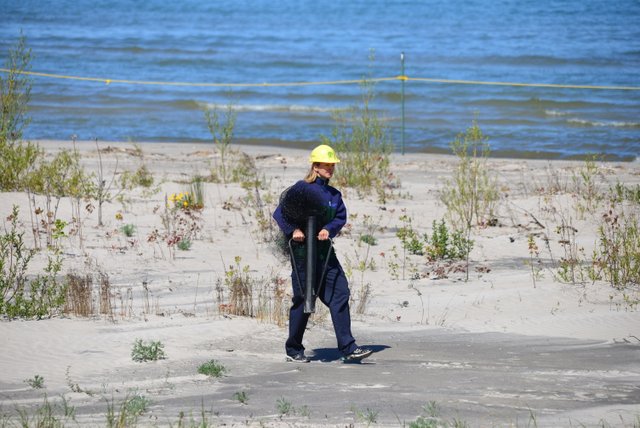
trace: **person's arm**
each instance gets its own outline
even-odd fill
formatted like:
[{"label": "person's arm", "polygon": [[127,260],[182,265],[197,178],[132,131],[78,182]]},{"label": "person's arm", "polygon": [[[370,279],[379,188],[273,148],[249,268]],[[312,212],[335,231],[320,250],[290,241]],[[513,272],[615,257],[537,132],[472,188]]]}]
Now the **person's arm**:
[{"label": "person's arm", "polygon": [[336,190],[336,195],[332,199],[332,203],[335,204],[335,214],[332,220],[323,227],[323,229],[327,230],[329,238],[334,238],[340,231],[347,222],[347,212],[346,207],[342,199],[340,192]]},{"label": "person's arm", "polygon": [[286,221],[282,213],[281,205],[278,205],[274,212],[272,216],[286,237],[291,237],[293,233],[297,228],[293,225]]}]

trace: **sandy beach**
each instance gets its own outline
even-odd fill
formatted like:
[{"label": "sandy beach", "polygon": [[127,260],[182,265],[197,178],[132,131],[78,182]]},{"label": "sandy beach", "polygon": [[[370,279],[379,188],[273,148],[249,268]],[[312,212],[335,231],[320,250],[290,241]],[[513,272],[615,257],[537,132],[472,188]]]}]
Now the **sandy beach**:
[{"label": "sandy beach", "polygon": [[[122,415],[132,396],[144,402],[144,410],[127,421],[128,426],[479,426],[640,426],[640,290],[637,283],[617,290],[604,280],[563,281],[559,269],[569,250],[588,261],[597,245],[600,220],[609,208],[605,199],[584,200],[585,162],[511,159],[488,159],[500,196],[492,224],[473,228],[468,281],[459,263],[430,262],[426,256],[404,252],[397,231],[409,222],[419,236],[433,233],[433,224],[446,216],[438,194],[455,169],[456,157],[428,154],[392,154],[391,169],[399,183],[386,201],[341,187],[350,220],[334,246],[351,283],[353,332],[360,344],[376,352],[360,365],[340,362],[328,313],[320,303],[306,334],[307,352],[313,361],[305,365],[285,362],[286,312],[291,292],[289,260],[275,249],[276,225],[269,219],[282,191],[306,174],[308,151],[265,146],[234,146],[256,164],[261,187],[244,187],[239,183],[204,182],[204,207],[186,220],[191,239],[188,250],[168,245],[163,217],[169,196],[187,191],[194,175],[206,176],[221,160],[211,144],[99,143],[100,157],[94,142],[77,142],[84,168],[97,174],[101,166],[106,181],[145,166],[154,178],[152,186],[119,192],[115,186],[102,208],[103,225],[98,225],[97,201],[81,201],[79,222],[73,223],[75,202],[63,197],[55,214],[68,225],[56,242],[63,260],[61,274],[92,278],[92,314],[84,316],[66,312],[45,320],[0,320],[0,426],[18,424],[20,408],[32,414],[49,402],[67,426],[108,426],[108,414]],[[590,174],[601,194],[621,183],[631,189],[640,184],[640,163],[596,163]],[[6,231],[13,204],[19,206],[25,242],[35,246],[32,208],[27,193],[1,193],[0,215]],[[251,316],[238,316],[225,279],[235,274],[253,286]],[[137,340],[161,342],[166,358],[155,361],[135,362],[131,353]],[[199,366],[213,359],[226,369],[221,377],[198,373]],[[47,265],[46,251],[38,251],[28,270],[35,275]],[[71,142],[40,141],[49,157]],[[101,312],[101,278],[109,284],[107,310]],[[44,206],[43,196],[35,196],[35,205]],[[72,406],[73,418],[63,415]]]}]

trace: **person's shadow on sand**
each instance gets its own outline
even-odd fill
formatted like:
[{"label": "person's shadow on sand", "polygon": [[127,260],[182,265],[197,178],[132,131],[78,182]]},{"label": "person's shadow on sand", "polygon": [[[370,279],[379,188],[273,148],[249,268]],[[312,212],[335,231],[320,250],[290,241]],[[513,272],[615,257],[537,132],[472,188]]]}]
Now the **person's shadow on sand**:
[{"label": "person's shadow on sand", "polygon": [[[342,358],[342,354],[335,348],[317,348],[312,350],[313,354],[308,358],[312,361],[326,362],[331,362],[340,361]],[[367,345],[363,347],[365,347],[372,350],[374,354],[382,351],[382,350],[390,348],[390,346],[384,345]],[[369,363],[368,358],[361,361],[356,361],[350,363],[360,363],[364,364]]]}]

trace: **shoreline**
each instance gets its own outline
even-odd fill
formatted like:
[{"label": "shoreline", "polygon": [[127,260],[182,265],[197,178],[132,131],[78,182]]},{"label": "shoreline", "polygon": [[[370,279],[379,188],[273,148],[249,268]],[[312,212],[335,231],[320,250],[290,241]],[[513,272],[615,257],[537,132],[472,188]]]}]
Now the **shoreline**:
[{"label": "shoreline", "polygon": [[[640,156],[618,156],[614,154],[590,154],[563,156],[557,152],[498,151],[491,150],[488,158],[499,160],[514,160],[551,161],[577,161],[594,160],[611,163],[640,163]],[[265,139],[238,139],[231,143],[230,147],[260,147],[284,150],[310,150],[319,144],[319,140],[313,141],[296,141]],[[133,142],[102,140],[98,140],[98,144],[103,145],[115,144],[148,145],[191,145],[215,147],[213,141],[204,140],[164,141],[147,141]],[[427,149],[414,149],[405,146],[405,155],[453,155],[451,151],[434,147]],[[54,144],[62,144],[67,140],[45,139],[31,139],[33,143]],[[95,140],[77,140],[77,144],[95,144]],[[400,147],[396,146],[392,155],[403,156]],[[70,145],[73,140],[69,140]]]}]

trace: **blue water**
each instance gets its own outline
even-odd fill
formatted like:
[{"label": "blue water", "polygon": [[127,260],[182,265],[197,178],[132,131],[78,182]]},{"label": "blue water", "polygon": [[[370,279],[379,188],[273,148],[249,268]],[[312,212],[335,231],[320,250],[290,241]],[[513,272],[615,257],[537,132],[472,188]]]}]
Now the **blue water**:
[{"label": "blue water", "polygon": [[[453,0],[447,1],[359,0],[346,2],[309,0],[255,1],[151,0],[64,1],[0,0],[0,52],[4,60],[22,31],[33,54],[32,71],[76,76],[145,81],[208,83],[272,83],[330,81],[401,75],[400,53],[405,52],[405,74],[413,78],[458,79],[480,81],[640,87],[640,2],[636,0],[526,1]],[[209,141],[210,136],[202,110],[206,107],[233,105],[237,112],[235,136],[237,142],[312,147],[322,135],[330,136],[334,122],[330,112],[360,104],[361,88],[356,84],[273,87],[205,87],[125,84],[33,77],[30,123],[24,134],[27,139],[98,139],[102,141]],[[411,80],[405,83],[404,149],[409,152],[447,152],[450,141],[476,119],[496,155],[523,157],[566,158],[599,153],[614,159],[634,160],[640,153],[640,91],[547,88],[429,83]],[[372,106],[385,120],[398,150],[403,149],[401,83],[396,80],[376,84]]]}]

